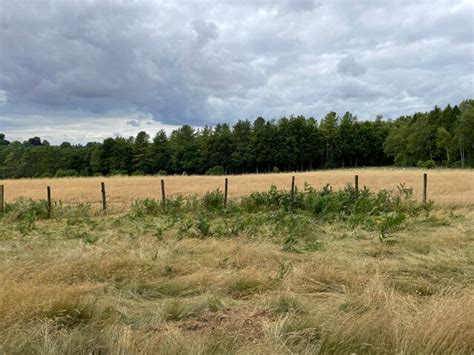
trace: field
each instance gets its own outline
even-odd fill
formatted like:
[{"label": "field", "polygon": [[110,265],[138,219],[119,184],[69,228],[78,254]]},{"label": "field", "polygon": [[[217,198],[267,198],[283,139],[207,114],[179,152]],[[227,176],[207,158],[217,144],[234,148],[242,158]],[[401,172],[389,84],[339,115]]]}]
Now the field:
[{"label": "field", "polygon": [[[423,170],[367,169],[295,174],[299,192],[292,200],[287,192],[274,190],[238,200],[254,191],[267,191],[272,183],[283,189],[289,189],[291,174],[229,176],[231,202],[223,209],[221,193],[205,193],[222,186],[223,177],[165,177],[168,195],[193,194],[199,197],[170,200],[165,207],[159,204],[160,193],[159,177],[105,178],[112,213],[104,217],[94,206],[100,203],[100,178],[54,179],[3,181],[8,205],[0,223],[0,353],[78,354],[159,353],[169,354],[276,353],[468,354],[474,351],[474,171],[429,170],[429,197],[435,205],[420,203]],[[44,198],[46,185],[51,185],[54,199],[67,203],[54,205],[52,218],[45,219],[45,203],[16,199],[21,196]],[[359,174],[361,186],[366,185],[375,192],[362,192],[357,198],[352,188],[339,191],[355,174]],[[381,189],[395,189],[402,181],[413,188],[413,196],[405,189],[391,193],[375,193]],[[304,180],[318,191],[303,191]],[[327,183],[334,185],[334,191],[321,188]]]},{"label": "field", "polygon": [[[46,186],[50,185],[52,189],[53,199],[60,200],[66,203],[88,202],[94,205],[99,205],[101,197],[100,190],[100,181],[106,182],[108,200],[112,208],[120,209],[127,208],[136,199],[150,198],[159,199],[161,194],[160,185],[160,179],[165,179],[167,196],[188,195],[195,194],[201,196],[208,191],[214,190],[218,188],[223,189],[223,177],[206,176],[123,177],[118,176],[114,177],[36,179],[0,180],[0,184],[4,184],[6,201],[11,202],[21,196],[36,199],[44,199],[46,195]],[[280,188],[290,189],[291,176],[296,176],[296,186],[301,189],[306,182],[317,189],[327,184],[331,184],[334,188],[340,188],[349,183],[353,183],[355,174],[360,175],[360,185],[376,190],[382,189],[396,189],[399,184],[403,183],[413,188],[415,197],[421,200],[423,171],[416,169],[347,169],[304,173],[257,174],[234,176],[229,176],[229,197],[234,198],[244,196],[256,191],[266,191],[272,184]],[[474,170],[457,170],[437,169],[428,171],[429,181],[428,198],[434,200],[438,206],[453,207],[461,207],[474,206]]]}]

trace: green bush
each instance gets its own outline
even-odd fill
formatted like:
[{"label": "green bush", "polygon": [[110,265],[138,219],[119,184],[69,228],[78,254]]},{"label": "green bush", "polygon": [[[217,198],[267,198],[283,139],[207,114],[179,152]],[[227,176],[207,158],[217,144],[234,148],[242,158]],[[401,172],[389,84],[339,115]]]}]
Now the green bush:
[{"label": "green bush", "polygon": [[469,168],[469,165],[465,165],[464,167],[461,161],[456,161],[452,163],[451,162],[451,167],[454,168]]},{"label": "green bush", "polygon": [[152,199],[144,199],[140,200],[135,200],[132,205],[130,213],[131,217],[142,217],[151,215],[152,216],[156,216],[162,213],[163,209],[163,205],[160,201]]},{"label": "green bush", "polygon": [[223,167],[221,166],[215,166],[207,170],[206,175],[225,175],[225,171]]},{"label": "green bush", "polygon": [[278,208],[287,205],[291,197],[290,192],[282,190],[278,190],[273,184],[268,192],[254,192],[247,196],[241,198],[241,207],[250,212],[254,212],[262,209],[263,208]]},{"label": "green bush", "polygon": [[199,233],[200,233],[204,236],[206,236],[210,235],[210,229],[211,225],[209,220],[205,215],[201,214],[199,214],[195,224],[195,227]]},{"label": "green bush", "polygon": [[61,202],[53,202],[52,211],[52,217],[58,220],[62,219],[66,219],[67,225],[86,224],[91,224],[92,222],[91,218],[92,214],[91,205],[88,203],[81,203],[73,205],[65,205]]},{"label": "green bush", "polygon": [[128,176],[129,174],[130,173],[126,170],[114,170],[108,175],[115,176]]},{"label": "green bush", "polygon": [[224,195],[218,188],[217,190],[210,192],[209,191],[202,197],[201,202],[202,207],[206,209],[214,210],[215,209],[219,209],[223,208],[224,199]]},{"label": "green bush", "polygon": [[55,174],[55,177],[72,177],[77,175],[77,171],[73,169],[58,169]]},{"label": "green bush", "polygon": [[433,160],[429,160],[425,161],[418,161],[417,163],[417,167],[420,168],[428,169],[432,169],[437,167],[436,162]]},{"label": "green bush", "polygon": [[437,166],[435,161],[433,160],[428,160],[423,163],[423,168],[430,169],[436,168],[436,166]]},{"label": "green bush", "polygon": [[5,203],[5,212],[8,217],[11,221],[15,221],[28,220],[32,218],[37,219],[46,218],[47,214],[47,204],[45,200],[34,201],[30,198],[19,198],[14,203]]},{"label": "green bush", "polygon": [[19,230],[23,233],[30,230],[34,227],[35,223],[38,219],[42,219],[47,217],[47,204],[45,200],[35,201],[29,198],[19,198],[14,203],[5,203],[5,213],[3,217],[7,221],[16,224]]},{"label": "green bush", "polygon": [[242,198],[240,207],[248,212],[255,212],[267,209],[283,208],[289,210],[298,210],[307,211],[321,219],[328,221],[338,219],[348,222],[352,225],[374,226],[374,218],[393,212],[402,213],[411,216],[415,216],[430,206],[424,206],[412,198],[412,190],[400,185],[397,191],[382,190],[375,193],[366,188],[360,190],[357,197],[355,189],[352,185],[347,185],[344,189],[335,191],[329,184],[318,191],[306,185],[303,192],[295,191],[292,199],[289,191],[279,190],[273,185],[268,192],[257,192]]}]

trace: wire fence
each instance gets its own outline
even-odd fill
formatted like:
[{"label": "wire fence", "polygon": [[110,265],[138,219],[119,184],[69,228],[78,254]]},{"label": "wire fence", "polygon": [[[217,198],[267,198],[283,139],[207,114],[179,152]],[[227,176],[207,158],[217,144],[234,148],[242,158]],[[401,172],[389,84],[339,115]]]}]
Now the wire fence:
[{"label": "wire fence", "polygon": [[[107,213],[108,206],[107,201],[107,195],[105,182],[100,182],[100,190],[102,210],[104,214]],[[49,219],[51,215],[53,206],[52,199],[52,191],[51,186],[46,186],[47,215]],[[426,204],[427,203],[428,185],[428,177],[425,172],[423,175],[423,187],[422,202]],[[5,213],[5,186],[0,184],[0,213]],[[224,197],[223,202],[224,206],[227,206],[229,189],[229,178],[224,178]],[[161,179],[160,186],[161,184],[161,201],[164,205],[166,202],[166,188],[165,179]],[[290,195],[293,200],[296,189],[296,185],[295,184],[296,180],[295,176],[291,176],[291,180]],[[354,186],[357,199],[359,195],[359,175],[354,175]]]}]

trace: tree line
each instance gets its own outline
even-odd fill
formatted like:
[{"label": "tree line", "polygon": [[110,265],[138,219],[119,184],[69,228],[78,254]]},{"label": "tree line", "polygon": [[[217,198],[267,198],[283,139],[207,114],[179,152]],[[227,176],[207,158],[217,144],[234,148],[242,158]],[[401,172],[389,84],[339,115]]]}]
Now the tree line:
[{"label": "tree line", "polygon": [[342,117],[332,111],[320,120],[298,116],[283,117],[277,120],[269,120],[259,117],[253,122],[241,119],[233,125],[223,124],[197,129],[185,124],[168,135],[161,130],[153,137],[142,131],[135,137],[123,137],[107,138],[101,143],[91,142],[84,145],[73,145],[67,142],[54,146],[36,136],[23,142],[16,141],[10,142],[0,133],[0,178],[84,176],[103,175],[198,174],[232,174],[307,170],[370,166],[421,166],[474,167],[474,100],[467,100],[456,106],[447,105],[444,109],[437,107],[428,112],[421,112],[391,120],[385,120],[379,116],[374,120],[360,121],[348,111]]}]

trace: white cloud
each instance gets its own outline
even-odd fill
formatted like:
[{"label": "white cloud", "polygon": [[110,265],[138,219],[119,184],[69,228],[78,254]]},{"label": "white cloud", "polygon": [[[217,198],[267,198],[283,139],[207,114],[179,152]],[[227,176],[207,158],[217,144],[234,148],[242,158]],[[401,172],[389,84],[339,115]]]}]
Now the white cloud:
[{"label": "white cloud", "polygon": [[73,144],[89,142],[99,142],[111,136],[121,136],[125,137],[136,136],[138,132],[144,130],[152,136],[160,130],[170,133],[179,126],[164,124],[158,121],[152,119],[151,115],[143,115],[136,113],[129,113],[125,115],[117,114],[112,114],[96,116],[80,114],[76,117],[72,116],[50,116],[30,115],[0,118],[0,127],[7,127],[6,132],[10,140],[17,140],[22,141],[29,137],[38,136],[54,144],[59,144],[65,140]]}]

